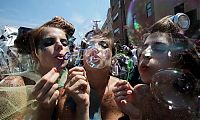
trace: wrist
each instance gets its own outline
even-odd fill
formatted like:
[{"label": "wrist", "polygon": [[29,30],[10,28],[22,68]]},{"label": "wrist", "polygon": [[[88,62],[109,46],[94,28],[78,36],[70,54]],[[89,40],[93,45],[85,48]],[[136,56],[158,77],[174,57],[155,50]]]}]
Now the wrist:
[{"label": "wrist", "polygon": [[81,106],[77,106],[76,109],[76,120],[81,120],[79,119],[84,120],[89,120],[89,104],[86,105]]},{"label": "wrist", "polygon": [[142,114],[138,111],[136,111],[133,113],[128,114],[130,119],[131,120],[142,120]]}]

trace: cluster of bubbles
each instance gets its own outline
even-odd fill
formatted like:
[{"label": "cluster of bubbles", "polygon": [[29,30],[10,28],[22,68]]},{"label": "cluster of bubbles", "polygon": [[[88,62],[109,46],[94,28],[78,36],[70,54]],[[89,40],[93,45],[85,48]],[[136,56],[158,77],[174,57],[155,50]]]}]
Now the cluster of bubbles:
[{"label": "cluster of bubbles", "polygon": [[110,60],[112,56],[111,54],[111,50],[109,48],[103,49],[101,49],[98,45],[93,43],[94,42],[87,42],[87,46],[86,49],[79,49],[78,52],[73,52],[69,53],[67,52],[64,57],[65,60],[70,60],[75,59],[74,65],[76,66],[80,66],[81,64],[79,63],[83,60],[84,60],[86,64],[90,66],[91,68],[100,69],[105,68],[109,63],[109,58]]}]

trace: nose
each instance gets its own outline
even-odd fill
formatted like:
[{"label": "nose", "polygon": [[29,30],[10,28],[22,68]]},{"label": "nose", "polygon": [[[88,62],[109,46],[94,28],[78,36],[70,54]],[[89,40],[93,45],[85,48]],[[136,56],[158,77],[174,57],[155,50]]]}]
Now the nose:
[{"label": "nose", "polygon": [[99,51],[97,48],[92,48],[91,55],[95,56],[96,55],[100,52]]},{"label": "nose", "polygon": [[148,47],[142,52],[142,56],[147,59],[153,58],[152,57],[152,50],[150,46]]},{"label": "nose", "polygon": [[56,41],[55,45],[56,43],[56,49],[58,50],[62,50],[63,49],[63,45],[60,41],[61,40]]}]

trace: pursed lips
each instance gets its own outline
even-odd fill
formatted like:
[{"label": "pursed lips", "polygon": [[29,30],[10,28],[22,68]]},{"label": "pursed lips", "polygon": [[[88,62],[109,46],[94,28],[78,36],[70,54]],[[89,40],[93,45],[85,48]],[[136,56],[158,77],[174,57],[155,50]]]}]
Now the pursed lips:
[{"label": "pursed lips", "polygon": [[141,60],[140,67],[143,72],[144,71],[148,70],[150,68],[147,61],[143,60],[142,62]]},{"label": "pursed lips", "polygon": [[54,57],[59,60],[63,60],[64,55],[62,54],[58,54]]}]

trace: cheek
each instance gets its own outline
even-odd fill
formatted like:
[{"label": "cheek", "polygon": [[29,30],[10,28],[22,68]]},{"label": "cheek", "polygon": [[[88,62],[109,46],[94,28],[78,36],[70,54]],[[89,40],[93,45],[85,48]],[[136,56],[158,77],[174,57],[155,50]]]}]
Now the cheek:
[{"label": "cheek", "polygon": [[168,68],[173,67],[172,64],[167,56],[164,56],[158,59],[155,59],[154,61],[154,65],[159,67],[156,68],[158,69],[164,69]]},{"label": "cheek", "polygon": [[53,59],[51,58],[52,54],[51,56],[51,51],[48,50],[50,49],[44,48],[46,49],[39,50],[38,53],[38,58],[40,62],[44,62],[50,60],[48,59]]},{"label": "cheek", "polygon": [[63,47],[65,52],[69,52],[70,51],[68,46],[64,47]]}]

